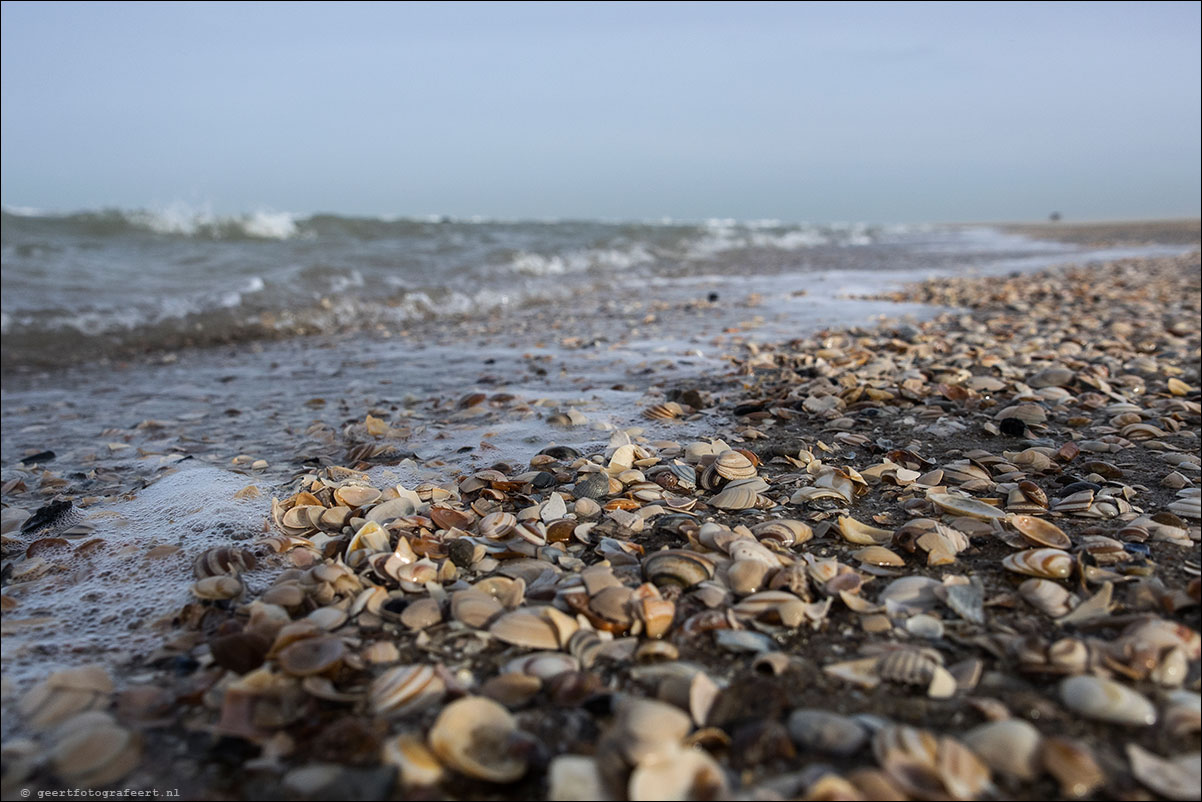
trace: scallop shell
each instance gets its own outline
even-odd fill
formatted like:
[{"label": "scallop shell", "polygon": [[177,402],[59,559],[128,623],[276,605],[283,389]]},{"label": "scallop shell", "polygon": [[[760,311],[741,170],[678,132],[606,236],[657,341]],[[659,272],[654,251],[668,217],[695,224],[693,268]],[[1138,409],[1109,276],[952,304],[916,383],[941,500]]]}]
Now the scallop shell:
[{"label": "scallop shell", "polygon": [[1045,548],[1026,550],[1009,555],[1001,563],[1007,570],[1040,578],[1059,579],[1067,578],[1072,572],[1074,562],[1071,554],[1058,549]]},{"label": "scallop shell", "polygon": [[430,748],[444,764],[472,778],[497,783],[515,782],[525,774],[527,766],[523,751],[514,748],[517,734],[516,720],[503,706],[487,698],[468,696],[451,703],[442,710],[430,730],[428,738]]}]

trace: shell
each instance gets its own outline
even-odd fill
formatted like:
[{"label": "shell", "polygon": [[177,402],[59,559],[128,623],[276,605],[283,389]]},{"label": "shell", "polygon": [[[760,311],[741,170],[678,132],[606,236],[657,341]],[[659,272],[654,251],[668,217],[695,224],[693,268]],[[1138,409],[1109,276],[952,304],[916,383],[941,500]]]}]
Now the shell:
[{"label": "shell", "polygon": [[757,475],[756,467],[748,457],[741,452],[733,449],[724,451],[717,456],[713,463],[715,471],[724,478],[730,480],[735,480],[752,478]]},{"label": "shell", "polygon": [[1052,618],[1058,618],[1067,614],[1073,609],[1075,598],[1071,592],[1058,583],[1043,578],[1032,578],[1021,583],[1018,588],[1019,594],[1030,604]]},{"label": "shell", "polygon": [[526,611],[516,611],[502,615],[488,628],[491,635],[507,643],[531,649],[556,650],[561,647],[556,629],[548,620],[534,613]]},{"label": "shell", "polygon": [[198,580],[210,577],[225,575],[237,575],[245,571],[253,570],[256,566],[256,560],[254,554],[248,549],[226,546],[222,546],[206,550],[196,557],[193,562],[193,573]]},{"label": "shell", "polygon": [[1062,579],[1071,575],[1074,562],[1072,556],[1066,552],[1058,549],[1045,548],[1027,550],[1008,555],[1001,563],[1007,570],[1036,577]]},{"label": "shell", "polygon": [[1183,755],[1174,759],[1163,759],[1135,744],[1127,744],[1126,750],[1131,766],[1131,770],[1136,779],[1154,792],[1173,800],[1193,800],[1199,798],[1202,779],[1199,768],[1199,754]]},{"label": "shell", "polygon": [[515,782],[527,772],[526,759],[520,750],[514,749],[517,733],[516,721],[506,709],[495,701],[483,697],[470,696],[454,701],[442,710],[430,730],[428,738],[430,748],[443,763],[472,778],[497,783]]},{"label": "shell", "polygon": [[675,746],[670,749],[662,750],[641,761],[631,774],[628,784],[628,798],[633,802],[647,802],[651,800],[680,799],[725,799],[729,793],[725,775],[721,768],[707,752]]},{"label": "shell", "polygon": [[283,671],[294,676],[309,676],[323,673],[332,669],[340,663],[346,651],[345,646],[340,638],[329,636],[320,636],[303,639],[289,645],[280,651],[276,658],[278,664]]},{"label": "shell", "polygon": [[89,665],[76,668],[64,669],[51,674],[24,694],[17,703],[16,709],[32,728],[39,730],[56,725],[78,713],[107,706],[114,687],[111,679],[105,669],[98,665]]},{"label": "shell", "polygon": [[893,531],[882,529],[865,524],[847,516],[839,516],[838,521],[838,528],[843,537],[849,542],[860,545],[879,545],[890,542],[893,536]]},{"label": "shell", "polygon": [[714,564],[708,559],[696,553],[682,550],[663,550],[652,554],[645,559],[642,566],[644,579],[658,586],[673,585],[688,589],[699,583],[714,578]]},{"label": "shell", "polygon": [[378,489],[369,486],[351,485],[346,485],[333,491],[333,497],[340,505],[351,508],[356,508],[371,504],[378,500],[382,494]]},{"label": "shell", "polygon": [[427,788],[436,785],[443,777],[443,768],[420,736],[412,733],[402,733],[384,743],[381,750],[381,763],[397,766],[399,785],[406,788]]},{"label": "shell", "polygon": [[139,736],[116,724],[108,714],[88,713],[71,720],[65,727],[65,734],[50,751],[50,758],[55,772],[62,781],[73,786],[100,787],[116,782],[135,768],[141,760],[141,741]]},{"label": "shell", "polygon": [[517,517],[508,512],[498,511],[487,515],[480,521],[478,530],[480,535],[491,540],[505,537],[517,526]]},{"label": "shell", "polygon": [[750,509],[756,506],[761,500],[760,491],[766,488],[766,483],[757,478],[748,478],[730,481],[721,491],[710,498],[709,503],[713,506],[723,509],[733,510]]},{"label": "shell", "polygon": [[1149,726],[1157,722],[1156,708],[1142,695],[1116,682],[1089,675],[1082,675],[1068,678],[1062,681],[1059,689],[1060,697],[1065,705],[1076,712],[1093,719],[1132,726]]},{"label": "shell", "polygon": [[1004,511],[980,501],[962,496],[938,493],[933,493],[927,496],[930,501],[944,511],[950,513],[985,520],[1003,519],[1007,516]]},{"label": "shell", "polygon": [[1063,796],[1077,798],[1089,796],[1106,782],[1106,776],[1089,748],[1078,742],[1060,737],[1049,737],[1044,739],[1042,746],[1042,756],[1043,768],[1057,779]]},{"label": "shell", "polygon": [[192,593],[198,598],[206,600],[228,600],[238,598],[242,593],[244,589],[242,582],[233,576],[227,575],[205,577],[192,585]]},{"label": "shell", "polygon": [[792,519],[774,519],[759,523],[751,527],[751,532],[758,539],[775,541],[784,546],[790,546],[799,544],[809,541],[813,536],[812,528],[804,522]]},{"label": "shell", "polygon": [[1007,521],[1022,534],[1025,539],[1037,547],[1045,547],[1064,550],[1069,549],[1072,544],[1070,539],[1059,527],[1045,520],[1026,515],[1015,515]]},{"label": "shell", "polygon": [[433,665],[403,665],[389,669],[374,680],[370,686],[369,697],[372,709],[376,715],[390,714],[402,715],[421,710],[441,702],[447,686]]},{"label": "shell", "polygon": [[983,724],[973,729],[964,736],[965,743],[994,770],[1024,781],[1034,780],[1040,773],[1040,749],[1043,739],[1038,730],[1028,722],[1020,719],[1009,719]]}]

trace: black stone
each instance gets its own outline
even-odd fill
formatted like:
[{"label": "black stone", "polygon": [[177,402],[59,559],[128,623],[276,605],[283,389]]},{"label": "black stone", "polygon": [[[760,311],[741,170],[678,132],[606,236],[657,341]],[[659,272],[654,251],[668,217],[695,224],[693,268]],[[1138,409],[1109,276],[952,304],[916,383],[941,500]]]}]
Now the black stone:
[{"label": "black stone", "polygon": [[25,457],[20,460],[21,464],[26,465],[49,462],[55,459],[56,455],[53,451],[47,450]]}]

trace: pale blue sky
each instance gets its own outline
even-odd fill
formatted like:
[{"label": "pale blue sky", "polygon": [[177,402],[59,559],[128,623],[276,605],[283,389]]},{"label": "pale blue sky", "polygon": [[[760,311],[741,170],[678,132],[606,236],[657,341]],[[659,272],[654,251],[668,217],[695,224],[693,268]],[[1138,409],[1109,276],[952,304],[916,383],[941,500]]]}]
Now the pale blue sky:
[{"label": "pale blue sky", "polygon": [[263,209],[371,214],[628,219],[713,217],[892,221],[1038,219],[1057,209],[1070,220],[1198,215],[1200,193],[1200,3],[430,4],[84,4],[4,2],[2,12],[2,203],[58,211],[104,207],[156,208],[182,202],[227,213]]}]

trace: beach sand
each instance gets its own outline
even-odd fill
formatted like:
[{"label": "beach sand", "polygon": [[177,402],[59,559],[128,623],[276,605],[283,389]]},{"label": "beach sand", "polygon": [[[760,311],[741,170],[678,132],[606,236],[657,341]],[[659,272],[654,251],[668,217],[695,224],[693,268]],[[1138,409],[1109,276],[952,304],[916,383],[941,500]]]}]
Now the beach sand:
[{"label": "beach sand", "polygon": [[[591,798],[594,791],[616,798],[1196,798],[1198,781],[1200,317],[1199,253],[1185,255],[999,277],[938,279],[888,294],[885,300],[955,308],[926,319],[823,331],[797,341],[743,343],[735,331],[722,366],[679,383],[664,366],[613,403],[637,401],[648,411],[644,426],[536,456],[552,440],[508,439],[465,466],[405,461],[415,415],[370,403],[370,392],[320,400],[343,411],[345,427],[303,428],[303,413],[281,425],[294,440],[247,450],[245,484],[213,482],[207,508],[170,510],[170,524],[229,518],[202,543],[139,542],[114,555],[67,530],[88,518],[47,515],[39,527],[5,512],[5,799],[23,790],[100,786],[178,789],[184,798]],[[258,565],[238,583],[216,579],[136,633],[138,647],[102,671],[31,676],[40,659],[78,666],[89,654],[39,653],[38,632],[58,626],[51,598],[66,582],[155,582],[176,591],[194,581],[193,558],[206,545],[212,574],[250,549]],[[114,493],[166,506],[186,457],[228,447],[211,431],[194,439],[164,433],[146,450],[161,457],[147,476],[116,474],[61,463],[4,485],[5,508],[32,512],[65,486],[80,510]],[[418,488],[381,542],[327,525],[320,535],[292,506],[336,506],[335,485]],[[1197,221],[1180,224],[1021,227],[1022,232],[1077,241],[1197,243]],[[499,394],[452,398],[421,416],[545,421],[551,410]],[[1043,588],[1002,562],[1067,538],[1065,554],[1043,553]],[[338,524],[366,515],[388,498],[353,490]],[[98,590],[94,616],[139,615]],[[613,477],[593,504],[582,500],[589,475]],[[511,717],[488,703],[450,703],[483,696],[507,702]],[[982,726],[1005,719],[1031,724],[1004,732]],[[519,538],[502,512],[532,523]],[[450,547],[471,533],[474,549]],[[263,457],[275,473],[250,470]]]}]

